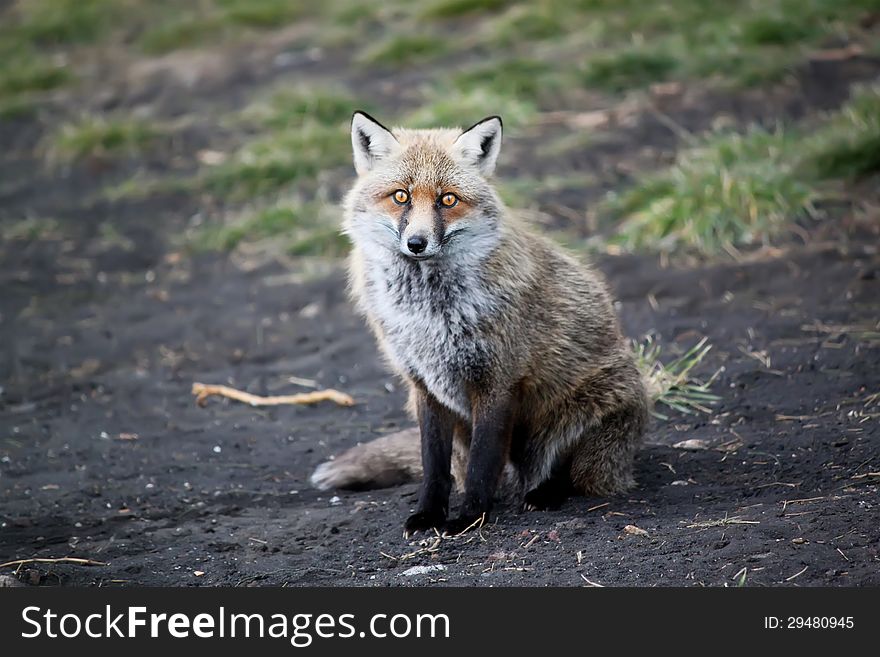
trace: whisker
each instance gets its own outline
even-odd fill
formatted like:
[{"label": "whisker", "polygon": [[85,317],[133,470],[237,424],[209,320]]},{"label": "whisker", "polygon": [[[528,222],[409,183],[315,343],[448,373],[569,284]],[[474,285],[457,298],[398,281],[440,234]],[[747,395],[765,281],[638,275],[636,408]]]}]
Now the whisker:
[{"label": "whisker", "polygon": [[463,228],[452,229],[443,237],[441,241],[441,245],[447,244],[456,236],[467,231],[467,228],[461,227]]}]

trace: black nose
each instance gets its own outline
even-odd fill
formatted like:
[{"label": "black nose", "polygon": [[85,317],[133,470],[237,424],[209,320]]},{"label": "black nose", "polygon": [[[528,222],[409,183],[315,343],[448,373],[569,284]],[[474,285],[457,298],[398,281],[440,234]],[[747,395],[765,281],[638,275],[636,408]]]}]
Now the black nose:
[{"label": "black nose", "polygon": [[407,246],[410,251],[414,254],[418,254],[422,252],[426,249],[428,242],[426,238],[422,236],[417,235],[409,238],[407,242]]}]

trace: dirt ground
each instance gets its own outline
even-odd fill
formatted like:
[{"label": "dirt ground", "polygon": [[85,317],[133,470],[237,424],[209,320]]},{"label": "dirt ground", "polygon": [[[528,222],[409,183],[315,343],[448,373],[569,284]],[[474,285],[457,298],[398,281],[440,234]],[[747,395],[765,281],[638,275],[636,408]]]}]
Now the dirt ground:
[{"label": "dirt ground", "polygon": [[[444,541],[402,539],[402,522],[416,502],[416,484],[383,491],[320,493],[310,488],[307,477],[319,462],[360,440],[406,425],[401,388],[380,362],[373,341],[346,299],[343,273],[337,264],[318,268],[180,252],[173,241],[199,209],[197,198],[163,193],[142,201],[97,201],[91,193],[120,172],[82,164],[61,173],[45,170],[32,151],[41,138],[41,125],[23,119],[0,126],[0,207],[4,216],[52,216],[62,225],[58,236],[5,240],[0,251],[0,383],[0,561],[36,557],[82,557],[105,565],[27,565],[15,571],[23,583],[50,585],[588,585],[880,585],[880,396],[880,260],[876,212],[867,224],[856,222],[848,207],[828,207],[826,222],[804,225],[788,246],[698,267],[663,266],[654,255],[598,258],[616,294],[627,335],[656,334],[664,345],[689,346],[705,335],[714,347],[700,374],[722,368],[714,387],[723,400],[712,414],[653,421],[637,461],[638,490],[621,499],[573,499],[556,512],[524,513],[503,506],[480,532]],[[840,104],[850,81],[877,76],[880,63],[863,60],[815,64],[794,87],[748,95],[678,94],[662,111],[688,130],[700,131],[722,113],[742,122],[803,115]],[[592,171],[598,181],[585,200],[625,178],[620,165],[634,159],[667,159],[677,146],[676,133],[654,112],[642,112],[608,129],[607,139],[585,146],[577,162],[555,162],[556,169]],[[357,406],[278,407],[266,411],[214,400],[201,409],[192,402],[192,382],[227,383],[261,394],[296,391],[291,375],[352,393]],[[187,98],[155,81],[138,93],[154,96],[172,115]],[[231,72],[232,96],[245,96],[253,80]],[[208,141],[194,128],[177,148],[186,153]],[[221,84],[192,92],[208,103]],[[501,176],[514,170],[515,155],[506,154]],[[685,440],[699,440],[703,450],[675,447]],[[109,220],[117,231],[114,239],[98,228]],[[876,189],[855,191],[876,200]]]}]

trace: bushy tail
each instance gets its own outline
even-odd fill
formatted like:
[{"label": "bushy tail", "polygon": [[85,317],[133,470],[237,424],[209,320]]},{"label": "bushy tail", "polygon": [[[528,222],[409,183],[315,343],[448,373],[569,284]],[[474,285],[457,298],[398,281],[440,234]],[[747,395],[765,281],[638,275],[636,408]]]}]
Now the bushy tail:
[{"label": "bushy tail", "polygon": [[419,479],[422,473],[419,429],[409,428],[356,446],[317,467],[310,479],[312,485],[321,490],[336,489],[362,490],[389,487]]}]

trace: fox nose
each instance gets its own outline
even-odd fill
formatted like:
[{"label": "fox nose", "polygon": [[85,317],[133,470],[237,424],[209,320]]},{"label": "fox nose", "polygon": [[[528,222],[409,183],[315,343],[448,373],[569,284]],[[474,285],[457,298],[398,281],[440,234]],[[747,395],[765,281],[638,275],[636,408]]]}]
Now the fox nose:
[{"label": "fox nose", "polygon": [[407,241],[407,248],[414,254],[420,254],[425,250],[428,244],[428,240],[424,237],[420,235],[411,236]]}]

